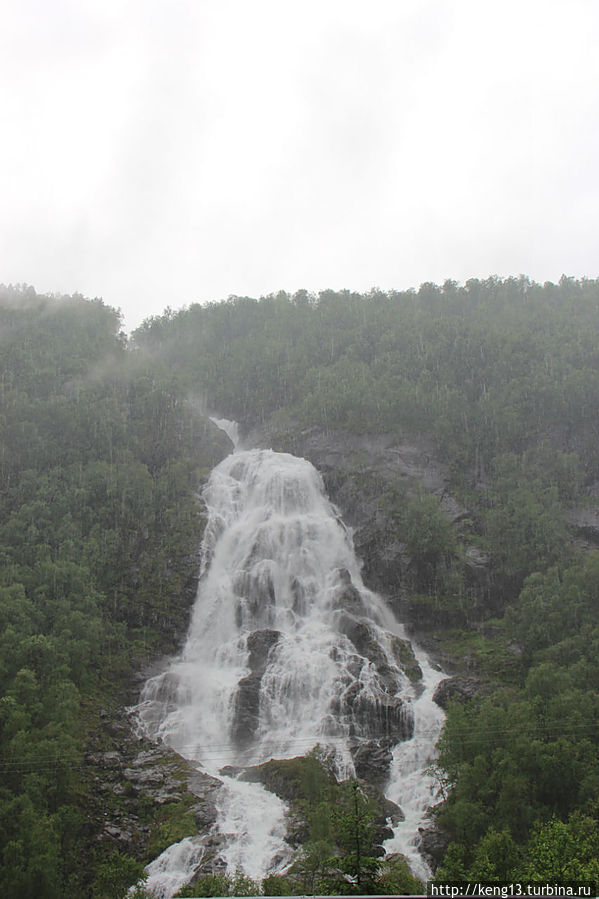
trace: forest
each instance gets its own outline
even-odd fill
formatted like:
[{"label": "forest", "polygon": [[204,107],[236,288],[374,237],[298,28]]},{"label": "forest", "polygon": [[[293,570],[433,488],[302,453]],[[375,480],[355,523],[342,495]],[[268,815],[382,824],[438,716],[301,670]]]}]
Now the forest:
[{"label": "forest", "polygon": [[[96,298],[41,296],[27,286],[0,287],[0,680],[0,853],[0,889],[5,897],[122,897],[150,859],[131,856],[99,838],[101,824],[88,812],[94,787],[85,751],[102,709],[119,707],[136,672],[180,643],[195,588],[202,517],[198,486],[225,452],[221,435],[207,419],[208,411],[238,421],[245,433],[258,428],[284,447],[306,431],[427,439],[449,472],[452,492],[470,513],[458,529],[449,525],[433,495],[385,487],[379,501],[414,562],[401,585],[415,606],[436,609],[438,646],[459,672],[474,674],[483,687],[466,700],[450,702],[435,764],[443,799],[435,810],[436,825],[446,838],[436,877],[450,880],[599,879],[599,526],[591,525],[599,500],[599,281],[567,279],[541,285],[523,277],[423,284],[416,292],[296,292],[194,305],[148,319],[127,338],[117,312]],[[489,584],[481,594],[467,582],[465,547],[474,545],[489,561]],[[359,884],[364,892],[396,892],[409,876],[404,869]],[[205,886],[221,894],[244,887],[221,882]],[[318,827],[308,846],[318,870]],[[292,892],[293,881],[269,887]],[[332,894],[340,885],[322,882]]]}]

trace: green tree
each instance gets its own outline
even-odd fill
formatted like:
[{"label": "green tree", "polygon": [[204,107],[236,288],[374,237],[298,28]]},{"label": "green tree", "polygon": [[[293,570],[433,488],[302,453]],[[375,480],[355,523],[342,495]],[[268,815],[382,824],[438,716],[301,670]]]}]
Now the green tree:
[{"label": "green tree", "polygon": [[599,875],[599,831],[596,820],[577,812],[571,816],[567,822],[554,819],[537,827],[527,848],[528,861],[524,867],[523,876],[531,880],[545,881],[549,879],[568,880],[590,880],[596,882]]},{"label": "green tree", "polygon": [[377,860],[372,851],[375,843],[374,810],[372,801],[360,786],[357,780],[351,779],[343,784],[339,803],[333,810],[334,833],[336,842],[343,849],[343,854],[339,859],[339,864],[345,872],[355,877],[357,884],[361,886],[372,879],[377,865]]},{"label": "green tree", "polygon": [[424,884],[412,874],[406,859],[401,856],[395,856],[385,860],[380,867],[373,885],[374,891],[380,895],[420,895],[425,888]]},{"label": "green tree", "polygon": [[93,891],[93,899],[122,899],[131,885],[137,883],[143,876],[143,864],[129,856],[119,852],[113,852],[107,859],[98,865]]}]

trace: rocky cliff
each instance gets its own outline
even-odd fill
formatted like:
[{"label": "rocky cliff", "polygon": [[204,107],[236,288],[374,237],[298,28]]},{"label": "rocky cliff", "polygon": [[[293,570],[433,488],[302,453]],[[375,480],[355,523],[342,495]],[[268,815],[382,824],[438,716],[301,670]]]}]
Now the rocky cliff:
[{"label": "rocky cliff", "polygon": [[[363,577],[368,586],[384,595],[400,619],[411,626],[414,632],[429,631],[435,627],[453,627],[484,620],[494,613],[500,600],[494,587],[490,561],[475,543],[470,543],[471,524],[478,517],[475,509],[466,507],[451,493],[449,469],[436,455],[432,441],[420,436],[403,441],[392,435],[353,434],[349,432],[313,428],[283,432],[250,431],[246,437],[247,445],[267,446],[307,458],[322,474],[328,494],[339,509],[345,523],[351,528],[357,553],[363,563]],[[426,601],[423,595],[414,597],[414,560],[394,518],[393,497],[399,495],[407,497],[425,494],[435,498],[441,515],[448,521],[460,544],[458,563],[463,574],[468,598],[467,608],[456,603],[453,607]]]}]

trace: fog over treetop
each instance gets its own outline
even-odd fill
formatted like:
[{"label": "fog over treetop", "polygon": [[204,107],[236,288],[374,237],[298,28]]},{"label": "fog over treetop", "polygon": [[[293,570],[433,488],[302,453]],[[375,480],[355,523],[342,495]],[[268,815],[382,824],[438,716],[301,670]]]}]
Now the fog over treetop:
[{"label": "fog over treetop", "polygon": [[425,281],[526,273],[539,280],[596,274],[597,192],[597,57],[592,43],[599,12],[592,0],[476,3],[472,0],[370,3],[308,0],[299,7],[270,0],[191,3],[88,2],[43,8],[29,0],[7,3],[0,40],[0,73],[11,88],[0,97],[5,140],[0,149],[0,173],[4,213],[0,231],[0,257],[4,282],[34,282],[39,290],[102,296],[108,304],[123,308],[129,328],[170,305],[221,299],[231,294],[264,295],[279,289],[405,289]]}]

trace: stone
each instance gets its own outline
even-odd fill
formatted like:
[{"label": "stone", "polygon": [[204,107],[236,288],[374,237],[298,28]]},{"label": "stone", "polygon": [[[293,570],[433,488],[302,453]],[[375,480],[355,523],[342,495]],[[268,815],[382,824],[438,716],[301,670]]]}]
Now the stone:
[{"label": "stone", "polygon": [[354,744],[350,749],[357,777],[379,785],[383,785],[388,780],[392,758],[391,745],[388,740],[370,740]]},{"label": "stone", "polygon": [[482,692],[483,688],[481,681],[476,678],[457,675],[441,681],[435,690],[433,697],[433,701],[437,703],[441,708],[446,709],[451,701],[456,700],[460,702],[468,702]]},{"label": "stone", "polygon": [[379,737],[387,737],[397,740],[407,740],[413,736],[414,722],[411,706],[400,697],[381,694],[373,699],[362,691],[354,705],[354,720],[358,721],[365,733]]},{"label": "stone", "polygon": [[231,727],[231,737],[240,746],[246,745],[251,741],[258,726],[259,720],[260,692],[262,674],[253,673],[239,680],[233,703],[233,717]]},{"label": "stone", "polygon": [[410,704],[399,696],[394,696],[382,691],[374,692],[371,687],[366,688],[361,682],[355,681],[331,705],[332,714],[347,717],[351,736],[369,739],[389,738],[398,741],[408,739],[413,735],[413,714]]},{"label": "stone", "polygon": [[334,590],[332,600],[332,608],[349,612],[354,615],[361,616],[365,615],[366,611],[362,597],[359,591],[354,585],[352,581],[350,572],[344,568],[339,568],[336,573],[339,584]]},{"label": "stone", "polygon": [[282,635],[279,631],[271,629],[262,629],[251,632],[247,638],[247,648],[249,652],[248,664],[251,673],[240,680],[233,701],[234,707],[231,728],[231,737],[240,746],[245,746],[251,741],[258,726],[259,718],[261,681],[268,662],[268,656],[271,650],[277,643]]},{"label": "stone", "polygon": [[373,631],[368,622],[345,611],[340,611],[338,615],[337,625],[339,632],[348,637],[355,647],[359,654],[371,661],[375,668],[388,665],[387,659],[375,636]]},{"label": "stone", "polygon": [[392,642],[392,649],[398,665],[411,682],[414,683],[422,679],[422,671],[414,653],[411,643],[407,640],[402,639],[393,635]]},{"label": "stone", "polygon": [[279,640],[281,636],[280,631],[269,629],[262,629],[250,633],[247,638],[247,648],[249,651],[249,657],[248,664],[252,672],[258,674],[263,674],[266,667],[269,653],[271,649]]},{"label": "stone", "polygon": [[419,840],[418,846],[420,851],[434,872],[440,865],[445,855],[450,840],[448,835],[434,824],[431,824],[427,826],[418,828]]}]

